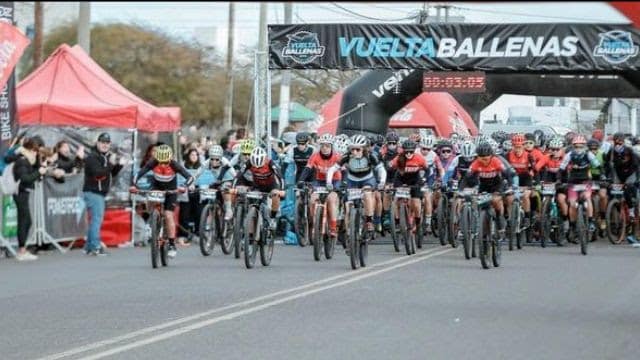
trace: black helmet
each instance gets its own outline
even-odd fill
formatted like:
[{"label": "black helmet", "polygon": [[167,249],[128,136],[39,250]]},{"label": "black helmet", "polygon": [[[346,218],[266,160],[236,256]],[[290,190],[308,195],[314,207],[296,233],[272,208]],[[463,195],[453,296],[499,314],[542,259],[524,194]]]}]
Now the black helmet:
[{"label": "black helmet", "polygon": [[500,143],[504,142],[507,138],[507,136],[506,132],[505,132],[501,130],[492,133],[491,138],[493,138],[496,142]]},{"label": "black helmet", "polygon": [[296,141],[298,144],[305,143],[305,144],[308,143],[309,139],[309,137],[308,133],[304,132],[298,132],[296,135]]},{"label": "black helmet", "polygon": [[493,149],[491,145],[487,142],[480,142],[476,148],[476,154],[481,157],[484,156],[488,156],[493,155]]},{"label": "black helmet", "polygon": [[535,135],[533,133],[526,133],[525,136],[525,140],[528,141],[534,141],[534,143],[536,138]]},{"label": "black helmet", "polygon": [[417,143],[411,140],[406,140],[402,143],[402,147],[405,152],[411,152],[415,151],[416,147],[417,147]]},{"label": "black helmet", "polygon": [[599,148],[600,146],[600,142],[596,139],[592,138],[587,141],[587,147],[590,149],[595,148]]},{"label": "black helmet", "polygon": [[621,132],[616,132],[613,136],[613,140],[616,141],[620,140],[624,141],[625,137],[623,133]]},{"label": "black helmet", "polygon": [[385,141],[385,137],[383,135],[379,134],[378,133],[375,137],[375,144],[381,146]]},{"label": "black helmet", "polygon": [[389,131],[386,135],[386,142],[397,142],[399,141],[399,137],[397,133],[394,131]]},{"label": "black helmet", "polygon": [[447,139],[441,139],[437,145],[438,150],[439,149],[445,147],[453,148],[453,145],[451,141]]}]

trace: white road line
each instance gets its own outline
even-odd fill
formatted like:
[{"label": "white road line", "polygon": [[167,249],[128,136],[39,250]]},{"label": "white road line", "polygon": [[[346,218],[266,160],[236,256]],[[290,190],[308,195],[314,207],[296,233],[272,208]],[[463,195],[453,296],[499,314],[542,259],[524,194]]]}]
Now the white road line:
[{"label": "white road line", "polygon": [[411,260],[378,270],[362,273],[349,279],[317,288],[275,300],[256,306],[220,316],[198,322],[172,330],[144,339],[140,340],[105,351],[81,358],[80,360],[95,360],[110,356],[154,343],[171,338],[192,331],[216,324],[223,321],[230,320],[287,302],[306,297],[310,295],[334,288],[342,286],[403,267],[437,256],[450,252],[454,248],[449,248],[439,252],[435,252],[425,256],[406,258]]},{"label": "white road line", "polygon": [[[293,292],[303,290],[330,282],[336,280],[351,276],[374,269],[410,259],[414,258],[404,256],[389,260],[367,267],[337,275],[303,285],[296,287],[282,290],[254,298],[244,301],[213,309],[168,322],[138,330],[115,337],[78,347],[62,352],[35,359],[38,360],[57,360],[118,343],[160,330],[212,315],[221,312],[249,305]],[[414,256],[423,256],[441,250],[441,247],[418,253]]]}]

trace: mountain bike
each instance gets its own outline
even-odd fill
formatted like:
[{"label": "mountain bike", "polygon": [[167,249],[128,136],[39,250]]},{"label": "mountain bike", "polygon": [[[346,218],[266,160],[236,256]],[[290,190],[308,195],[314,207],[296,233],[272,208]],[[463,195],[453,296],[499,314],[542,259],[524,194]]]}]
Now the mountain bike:
[{"label": "mountain bike", "polygon": [[458,196],[463,198],[462,206],[461,206],[459,218],[459,228],[462,235],[462,240],[465,258],[468,260],[476,256],[476,248],[478,213],[477,207],[474,204],[475,196],[477,193],[477,188],[466,188],[459,193]]},{"label": "mountain bike", "polygon": [[[411,225],[413,221],[413,215],[410,209],[411,191],[409,187],[396,187],[392,207],[398,211],[400,240],[405,244],[405,250],[407,255],[415,254],[415,249],[416,247],[414,234],[411,229]],[[395,218],[393,220],[395,223]]]},{"label": "mountain bike", "polygon": [[222,191],[215,189],[200,189],[200,200],[205,203],[200,216],[200,227],[199,231],[200,243],[200,250],[203,256],[208,256],[212,254],[215,243],[219,241],[223,253],[227,255],[231,253],[233,245],[233,219],[227,220],[224,219],[224,200],[222,196]]},{"label": "mountain bike", "polygon": [[612,244],[620,244],[625,240],[627,236],[634,233],[634,223],[629,215],[629,206],[624,198],[624,192],[625,184],[611,184],[609,193],[610,195],[605,217],[607,226],[607,236]]},{"label": "mountain bike", "polygon": [[511,252],[514,248],[514,243],[518,250],[522,248],[523,238],[525,236],[524,231],[527,230],[521,227],[522,221],[525,215],[521,203],[521,199],[522,193],[519,188],[517,192],[510,189],[505,192],[505,195],[514,194],[514,199],[512,203],[509,218],[507,224],[508,248]]},{"label": "mountain bike", "polygon": [[372,191],[368,189],[351,188],[346,190],[347,196],[347,200],[345,204],[345,209],[347,209],[348,219],[347,230],[348,228],[347,245],[347,251],[349,255],[352,269],[357,270],[358,266],[365,267],[367,262],[368,254],[368,239],[373,237],[372,231],[365,229],[363,194],[364,191]]},{"label": "mountain bike", "polygon": [[578,201],[576,202],[577,212],[577,217],[576,226],[574,234],[578,239],[580,245],[581,253],[586,256],[588,252],[588,245],[590,241],[590,232],[588,226],[587,201],[583,195],[587,188],[587,184],[576,184],[570,185],[574,191],[578,194]]},{"label": "mountain bike", "polygon": [[184,193],[187,189],[181,188],[174,190],[141,190],[133,187],[128,190],[133,194],[136,194],[146,202],[146,208],[151,210],[149,220],[151,231],[150,247],[151,263],[153,268],[157,268],[159,262],[164,267],[168,266],[168,250],[169,240],[166,233],[166,228],[164,212],[165,195],[170,194],[175,194]]},{"label": "mountain bike", "polygon": [[263,266],[269,266],[272,258],[274,246],[274,235],[269,227],[270,197],[270,193],[265,193],[258,191],[248,191],[245,193],[241,193],[240,197],[245,199],[241,202],[244,207],[244,218],[242,222],[243,226],[244,242],[243,240],[245,266],[249,269],[254,268],[257,255],[259,248],[261,262]]},{"label": "mountain bike", "polygon": [[319,197],[315,200],[314,209],[314,213],[312,229],[312,239],[314,251],[313,251],[315,261],[320,261],[323,253],[327,260],[332,258],[334,253],[336,238],[329,236],[329,225],[326,200],[329,195],[329,190],[325,187],[315,187],[313,191]]},{"label": "mountain bike", "polygon": [[294,225],[299,245],[302,247],[309,245],[310,237],[311,220],[309,217],[309,190],[306,186],[302,189],[296,189],[296,205],[294,213]]},{"label": "mountain bike", "polygon": [[564,237],[561,220],[559,213],[559,209],[556,198],[556,183],[552,182],[546,182],[542,184],[541,193],[543,197],[541,218],[542,226],[541,247],[545,248],[548,240],[554,242],[559,246],[564,246]]},{"label": "mountain bike", "polygon": [[499,238],[498,231],[498,219],[491,202],[494,194],[488,193],[483,193],[477,196],[477,202],[479,210],[478,235],[479,255],[481,264],[484,269],[488,269],[492,262],[494,267],[499,267],[501,262],[501,245],[502,239]]}]

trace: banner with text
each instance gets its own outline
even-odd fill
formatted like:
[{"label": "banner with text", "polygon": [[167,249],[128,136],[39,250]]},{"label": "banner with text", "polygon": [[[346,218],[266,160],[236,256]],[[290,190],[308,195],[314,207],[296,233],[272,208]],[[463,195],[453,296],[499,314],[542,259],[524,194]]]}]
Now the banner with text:
[{"label": "banner with text", "polygon": [[270,69],[412,69],[441,70],[467,70],[501,72],[533,72],[577,70],[595,72],[640,70],[640,57],[638,51],[640,40],[640,30],[628,25],[618,24],[433,24],[425,25],[403,24],[294,24],[294,25],[268,25],[269,41]]},{"label": "banner with text", "polygon": [[45,230],[53,239],[65,239],[80,238],[85,236],[87,229],[86,208],[84,203],[82,190],[84,179],[84,174],[66,175],[62,183],[50,177],[45,177],[43,182],[45,221]]},{"label": "banner with text", "polygon": [[[10,75],[0,86],[0,156],[4,155],[5,151],[10,147],[11,140],[16,136],[17,130],[16,108],[17,109],[15,94],[15,76],[13,71]],[[13,25],[14,11],[14,2],[0,2],[0,22]]]}]

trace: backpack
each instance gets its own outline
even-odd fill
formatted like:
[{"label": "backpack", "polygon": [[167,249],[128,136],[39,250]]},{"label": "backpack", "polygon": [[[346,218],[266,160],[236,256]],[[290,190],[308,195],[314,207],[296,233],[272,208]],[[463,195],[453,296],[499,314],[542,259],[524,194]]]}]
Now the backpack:
[{"label": "backpack", "polygon": [[0,194],[11,195],[17,194],[19,190],[19,185],[20,181],[16,181],[13,172],[15,161],[6,166],[2,173],[0,177]]}]

